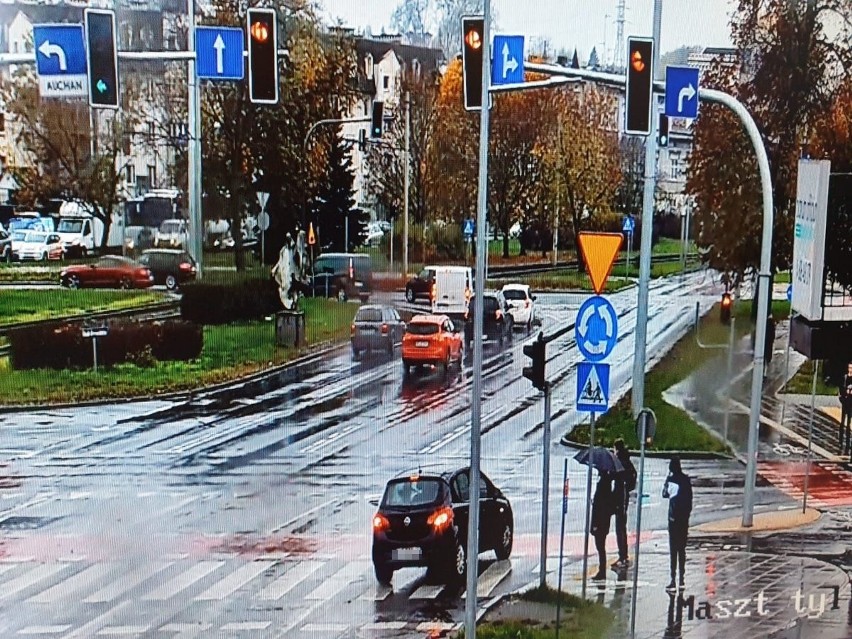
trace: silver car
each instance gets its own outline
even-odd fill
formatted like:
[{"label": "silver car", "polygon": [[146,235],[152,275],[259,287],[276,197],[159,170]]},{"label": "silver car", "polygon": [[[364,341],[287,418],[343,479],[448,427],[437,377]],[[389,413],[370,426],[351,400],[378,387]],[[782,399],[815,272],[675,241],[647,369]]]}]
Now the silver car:
[{"label": "silver car", "polygon": [[363,305],[358,310],[351,326],[351,341],[353,357],[357,359],[365,352],[380,350],[392,354],[395,344],[400,343],[405,330],[405,323],[394,308],[380,305]]}]

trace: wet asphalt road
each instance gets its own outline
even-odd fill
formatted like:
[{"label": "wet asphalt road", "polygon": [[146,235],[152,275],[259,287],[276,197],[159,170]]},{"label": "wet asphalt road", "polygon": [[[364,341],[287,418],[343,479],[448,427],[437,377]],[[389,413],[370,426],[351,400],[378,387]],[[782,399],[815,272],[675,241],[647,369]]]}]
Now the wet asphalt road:
[{"label": "wet asphalt road", "polygon": [[[197,637],[209,636],[280,637],[421,636],[453,626],[463,619],[464,601],[457,590],[426,581],[424,570],[406,569],[395,574],[392,589],[378,587],[371,571],[369,522],[387,478],[417,468],[455,468],[468,463],[471,364],[446,375],[429,372],[404,381],[397,353],[353,363],[348,348],[342,348],[301,368],[286,384],[273,380],[224,394],[201,394],[188,402],[140,402],[94,408],[44,410],[0,416],[0,636],[57,636]],[[522,374],[525,335],[517,334],[512,344],[501,350],[486,344],[484,366],[482,469],[510,498],[515,514],[515,548],[510,562],[496,562],[490,553],[481,555],[479,604],[538,578],[543,402]],[[556,570],[563,459],[574,455],[558,439],[582,417],[575,412],[577,350],[572,329],[549,345],[547,374],[554,387],[548,570]],[[698,276],[652,282],[648,351],[654,361],[685,332],[697,300],[706,311],[719,297],[713,283]],[[695,524],[741,507],[742,469],[736,462],[701,462],[689,466],[697,481]],[[619,343],[611,356],[613,401],[628,389],[632,362],[636,290],[609,296],[619,314]],[[571,460],[566,542],[570,578],[577,579],[583,544],[585,468]],[[665,506],[659,496],[666,469],[664,460],[649,460],[646,466],[645,540],[664,544]],[[585,295],[540,294],[539,309],[547,335],[572,323]],[[757,500],[760,508],[771,508],[782,499],[778,490],[762,485]]]}]

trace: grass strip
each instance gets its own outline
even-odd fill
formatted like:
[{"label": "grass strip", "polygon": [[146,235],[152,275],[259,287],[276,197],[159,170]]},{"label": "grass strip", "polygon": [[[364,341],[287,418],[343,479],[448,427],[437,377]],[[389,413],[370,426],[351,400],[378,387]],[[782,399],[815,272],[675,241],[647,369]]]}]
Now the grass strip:
[{"label": "grass strip", "polygon": [[154,304],[169,299],[164,294],[148,291],[81,290],[51,289],[47,290],[31,289],[5,290],[0,294],[3,298],[0,307],[0,326],[24,322],[78,316],[95,312],[124,310]]}]

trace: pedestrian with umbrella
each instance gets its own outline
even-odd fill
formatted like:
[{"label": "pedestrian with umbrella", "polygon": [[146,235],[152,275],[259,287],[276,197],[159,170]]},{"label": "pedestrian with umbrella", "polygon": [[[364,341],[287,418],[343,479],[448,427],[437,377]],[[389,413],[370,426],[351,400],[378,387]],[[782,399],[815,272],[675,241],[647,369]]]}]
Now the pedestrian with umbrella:
[{"label": "pedestrian with umbrella", "polygon": [[581,463],[588,465],[598,470],[599,478],[593,498],[589,533],[593,536],[599,560],[599,570],[591,579],[600,580],[606,579],[606,539],[610,531],[611,520],[615,510],[613,483],[616,473],[625,470],[616,456],[609,450],[598,446],[580,451],[574,458]]}]

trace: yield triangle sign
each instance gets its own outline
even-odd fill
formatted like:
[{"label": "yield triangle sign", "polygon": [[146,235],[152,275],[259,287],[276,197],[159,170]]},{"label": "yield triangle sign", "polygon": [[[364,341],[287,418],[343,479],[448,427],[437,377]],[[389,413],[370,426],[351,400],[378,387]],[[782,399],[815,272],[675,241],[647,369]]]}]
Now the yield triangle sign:
[{"label": "yield triangle sign", "polygon": [[578,236],[579,246],[589,274],[593,288],[596,294],[600,294],[604,289],[605,285],[621,246],[624,237],[618,233],[600,233],[580,232]]}]

